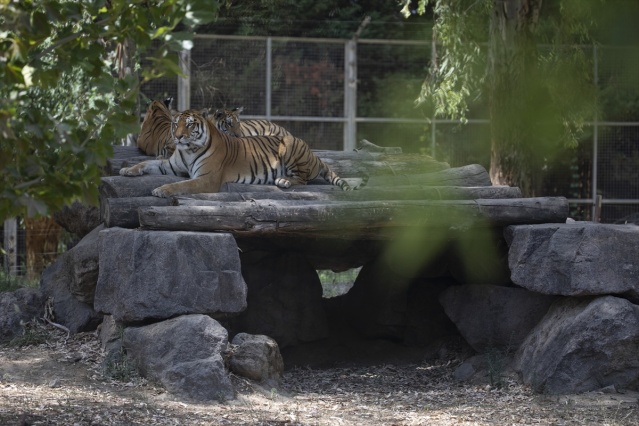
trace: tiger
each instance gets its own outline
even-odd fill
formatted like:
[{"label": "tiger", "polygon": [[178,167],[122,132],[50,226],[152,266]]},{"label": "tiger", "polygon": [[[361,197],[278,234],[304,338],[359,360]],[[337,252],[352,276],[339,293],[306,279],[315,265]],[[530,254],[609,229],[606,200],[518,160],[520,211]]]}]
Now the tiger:
[{"label": "tiger", "polygon": [[146,114],[142,123],[140,132],[137,138],[137,147],[143,151],[146,155],[154,156],[160,159],[170,157],[175,149],[175,145],[171,133],[171,128],[172,114],[171,110],[172,98],[168,98],[163,101],[154,101],[148,106]]},{"label": "tiger", "polygon": [[151,191],[153,196],[165,198],[173,196],[206,192],[218,192],[223,183],[230,182],[253,184],[273,184],[282,188],[305,184],[310,180],[320,176],[330,183],[346,191],[353,189],[347,182],[336,174],[321,160],[315,155],[304,141],[291,135],[281,136],[256,136],[240,138],[222,133],[207,118],[208,111],[188,110],[177,114],[173,119],[170,128],[177,149],[169,159],[148,160],[132,166],[120,169],[119,174],[123,176],[138,176],[146,174],[188,175],[188,180],[163,185]]},{"label": "tiger", "polygon": [[237,107],[232,109],[217,109],[213,117],[213,120],[218,130],[224,133],[239,137],[266,135],[277,136],[282,136],[293,135],[283,127],[271,122],[267,120],[250,119],[241,121],[238,115],[243,111],[243,107]]}]

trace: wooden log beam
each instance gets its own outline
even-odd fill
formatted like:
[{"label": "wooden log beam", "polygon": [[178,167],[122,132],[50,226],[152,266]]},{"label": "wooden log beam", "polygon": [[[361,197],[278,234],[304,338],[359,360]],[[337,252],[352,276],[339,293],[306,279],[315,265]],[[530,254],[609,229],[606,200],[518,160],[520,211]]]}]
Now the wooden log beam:
[{"label": "wooden log beam", "polygon": [[157,206],[167,206],[171,205],[171,200],[152,196],[145,197],[108,198],[104,202],[104,213],[103,220],[105,227],[110,227],[135,228],[139,227],[139,219],[138,208],[142,207]]},{"label": "wooden log beam", "polygon": [[140,223],[143,228],[154,229],[193,231],[218,231],[231,232],[239,236],[250,236],[285,234],[312,235],[360,239],[364,238],[377,239],[392,238],[398,230],[410,228],[420,229],[437,228],[460,229],[482,226],[503,226],[518,224],[565,222],[568,215],[568,201],[562,197],[498,199],[490,200],[402,201],[373,201],[355,202],[333,201],[290,201],[254,200],[247,202],[221,202],[216,206],[184,206],[140,208]]},{"label": "wooden log beam", "polygon": [[98,189],[100,198],[100,220],[105,221],[105,209],[108,199],[114,198],[146,197],[151,196],[152,190],[164,184],[185,180],[186,178],[174,176],[156,175],[143,175],[145,176],[134,177],[114,176],[102,178]]},{"label": "wooden log beam", "polygon": [[368,182],[368,186],[388,186],[392,187],[408,185],[458,186],[466,187],[479,186],[491,186],[492,184],[489,176],[486,170],[483,166],[476,164],[455,168],[451,168],[431,173],[415,174],[399,174],[392,176],[371,176]]},{"label": "wooden log beam", "polygon": [[[393,188],[409,185],[424,186],[447,186],[480,187],[490,186],[490,180],[485,169],[479,164],[455,168],[451,168],[431,173],[416,175],[405,175],[389,177],[370,178],[368,186],[359,191],[370,189],[369,186],[382,186],[386,181]],[[102,178],[99,190],[101,201],[111,198],[121,198],[128,197],[149,196],[152,190],[164,184],[183,180],[187,178],[174,176],[158,175],[145,175],[137,177],[111,176]],[[231,183],[226,183],[222,187],[220,192],[280,192],[283,190],[272,185],[254,185]],[[343,192],[338,188],[321,181],[321,185],[314,183],[319,181],[314,179],[309,185],[293,187],[285,191],[328,191]],[[459,185],[454,183],[464,183]]]},{"label": "wooden log beam", "polygon": [[[447,163],[439,162],[430,157],[418,154],[394,154],[363,151],[353,152],[320,150],[312,151],[327,164],[336,173],[341,177],[361,177],[366,174],[370,176],[377,175],[387,176],[399,174],[417,174],[434,172],[450,168]],[[145,156],[135,147],[114,147],[114,156],[108,162],[105,173],[112,176],[118,176],[120,168],[126,165],[132,165],[145,160],[154,159],[154,157]]]},{"label": "wooden log beam", "polygon": [[341,191],[314,191],[314,186],[304,186],[302,191],[288,189],[276,192],[227,192],[196,194],[174,197],[171,205],[213,205],[217,202],[237,202],[251,200],[327,200],[356,201],[379,200],[462,200],[512,198],[522,198],[521,190],[516,187],[497,186],[485,187],[450,187],[408,186],[392,188],[378,187],[366,187],[360,190],[347,192]]}]

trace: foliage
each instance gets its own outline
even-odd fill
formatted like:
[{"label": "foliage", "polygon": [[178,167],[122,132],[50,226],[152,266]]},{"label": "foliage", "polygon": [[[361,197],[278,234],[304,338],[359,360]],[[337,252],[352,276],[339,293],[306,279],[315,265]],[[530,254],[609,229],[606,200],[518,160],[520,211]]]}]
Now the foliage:
[{"label": "foliage", "polygon": [[394,1],[376,0],[343,1],[339,0],[300,0],[293,2],[288,0],[248,1],[230,0],[230,7],[221,11],[219,20],[203,29],[217,34],[260,35],[302,37],[345,38],[350,39],[355,34],[365,18],[370,17],[370,23],[361,33],[362,38],[404,38],[423,39],[429,37],[430,28],[421,23],[431,18],[426,16],[407,22],[401,16]]},{"label": "foliage", "polygon": [[330,270],[318,270],[317,272],[323,287],[323,298],[330,298],[342,295],[348,292],[353,285],[361,268],[356,268],[341,272],[334,272]]},{"label": "foliage", "polygon": [[7,292],[16,290],[23,287],[30,287],[35,288],[39,287],[39,279],[28,279],[24,276],[8,274],[3,271],[0,271],[0,292]]},{"label": "foliage", "polygon": [[43,344],[47,341],[48,334],[44,328],[36,318],[33,319],[23,325],[23,330],[22,334],[15,336],[9,343],[9,347],[20,347],[18,348]]},{"label": "foliage", "polygon": [[[136,110],[139,86],[159,76],[179,73],[176,51],[191,46],[192,29],[215,18],[220,3],[203,0],[169,0],[151,6],[146,0],[98,0],[78,2],[59,0],[17,2],[2,0],[0,5],[0,165],[4,175],[0,185],[0,219],[15,215],[47,214],[76,199],[96,203],[100,170],[111,151],[111,144],[138,128]],[[150,64],[145,68],[124,70],[126,45],[135,45],[135,57]]]},{"label": "foliage", "polygon": [[[406,0],[402,11],[405,17],[425,13],[428,4],[432,4],[436,18],[433,33],[440,48],[422,88],[416,103],[433,102],[435,115],[465,120],[469,110],[469,103],[483,95],[488,97],[492,89],[487,73],[490,69],[486,61],[490,54],[486,47],[490,43],[489,22],[493,14],[494,0],[465,0],[461,1],[439,0],[419,0],[416,8],[411,8],[413,2]],[[540,48],[536,50],[540,79],[529,83],[551,95],[551,102],[567,132],[570,144],[576,142],[579,133],[585,121],[592,118],[594,111],[593,85],[590,76],[591,64],[580,45],[591,42],[590,31],[595,24],[593,16],[593,1],[563,0],[557,8],[546,8],[533,31],[533,40]]]}]

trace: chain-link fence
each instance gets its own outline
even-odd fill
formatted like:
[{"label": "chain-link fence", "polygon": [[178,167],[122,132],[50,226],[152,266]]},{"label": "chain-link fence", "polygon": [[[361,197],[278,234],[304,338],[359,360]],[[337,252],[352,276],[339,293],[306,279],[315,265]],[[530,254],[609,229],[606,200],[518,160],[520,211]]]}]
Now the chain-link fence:
[{"label": "chain-link fence", "polygon": [[[400,146],[407,152],[423,152],[456,166],[477,163],[489,168],[490,162],[490,122],[485,119],[474,119],[465,124],[431,118],[423,109],[414,107],[414,100],[427,73],[431,57],[431,43],[412,41],[319,39],[198,35],[188,57],[190,73],[180,89],[176,79],[156,82],[144,89],[146,96],[155,99],[170,96],[189,99],[191,108],[216,108],[244,106],[244,118],[266,118],[288,128],[315,149],[353,149],[358,140],[365,139],[382,146]],[[602,95],[601,114],[589,124],[589,136],[583,139],[576,149],[566,149],[543,171],[548,177],[544,195],[568,197],[571,204],[571,216],[576,219],[609,222],[632,220],[639,206],[639,80],[630,70],[638,70],[639,48],[593,47],[587,53],[593,60],[592,78],[599,83]]]},{"label": "chain-link fence", "polygon": [[[425,110],[413,105],[430,64],[432,43],[412,41],[323,39],[198,35],[192,50],[184,55],[187,78],[165,78],[146,84],[141,90],[147,99],[175,98],[181,107],[203,108],[244,107],[243,118],[266,118],[284,126],[303,139],[314,149],[352,149],[358,140],[365,139],[382,146],[401,146],[405,152],[422,152],[455,166],[477,163],[490,168],[490,122],[485,119],[471,119],[465,124],[431,118]],[[580,220],[597,220],[608,223],[630,221],[639,223],[639,80],[633,71],[639,69],[639,48],[589,47],[589,54],[594,60],[592,75],[601,91],[600,115],[588,126],[589,132],[577,148],[560,152],[544,172],[546,184],[543,195],[567,197],[570,201],[571,217]],[[14,250],[24,254],[24,226]],[[26,255],[18,256],[16,266],[24,268],[27,262]]]}]

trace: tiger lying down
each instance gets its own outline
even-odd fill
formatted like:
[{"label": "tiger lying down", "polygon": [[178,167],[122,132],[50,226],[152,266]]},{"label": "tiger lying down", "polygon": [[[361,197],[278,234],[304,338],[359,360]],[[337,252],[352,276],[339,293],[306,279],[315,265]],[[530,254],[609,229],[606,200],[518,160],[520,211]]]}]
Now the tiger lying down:
[{"label": "tiger lying down", "polygon": [[148,160],[130,167],[122,168],[119,173],[123,176],[138,176],[146,174],[188,175],[191,179],[161,186],[151,191],[154,196],[166,198],[172,196],[196,193],[219,192],[221,185],[227,182],[234,182],[252,184],[274,184],[282,188],[288,188],[294,185],[304,184],[319,176],[345,191],[352,189],[346,181],[338,176],[321,160],[313,153],[304,141],[291,135],[283,136],[266,136],[236,137],[222,133],[207,118],[208,111],[189,110],[174,115],[171,124],[171,132],[176,149],[169,159]]}]

